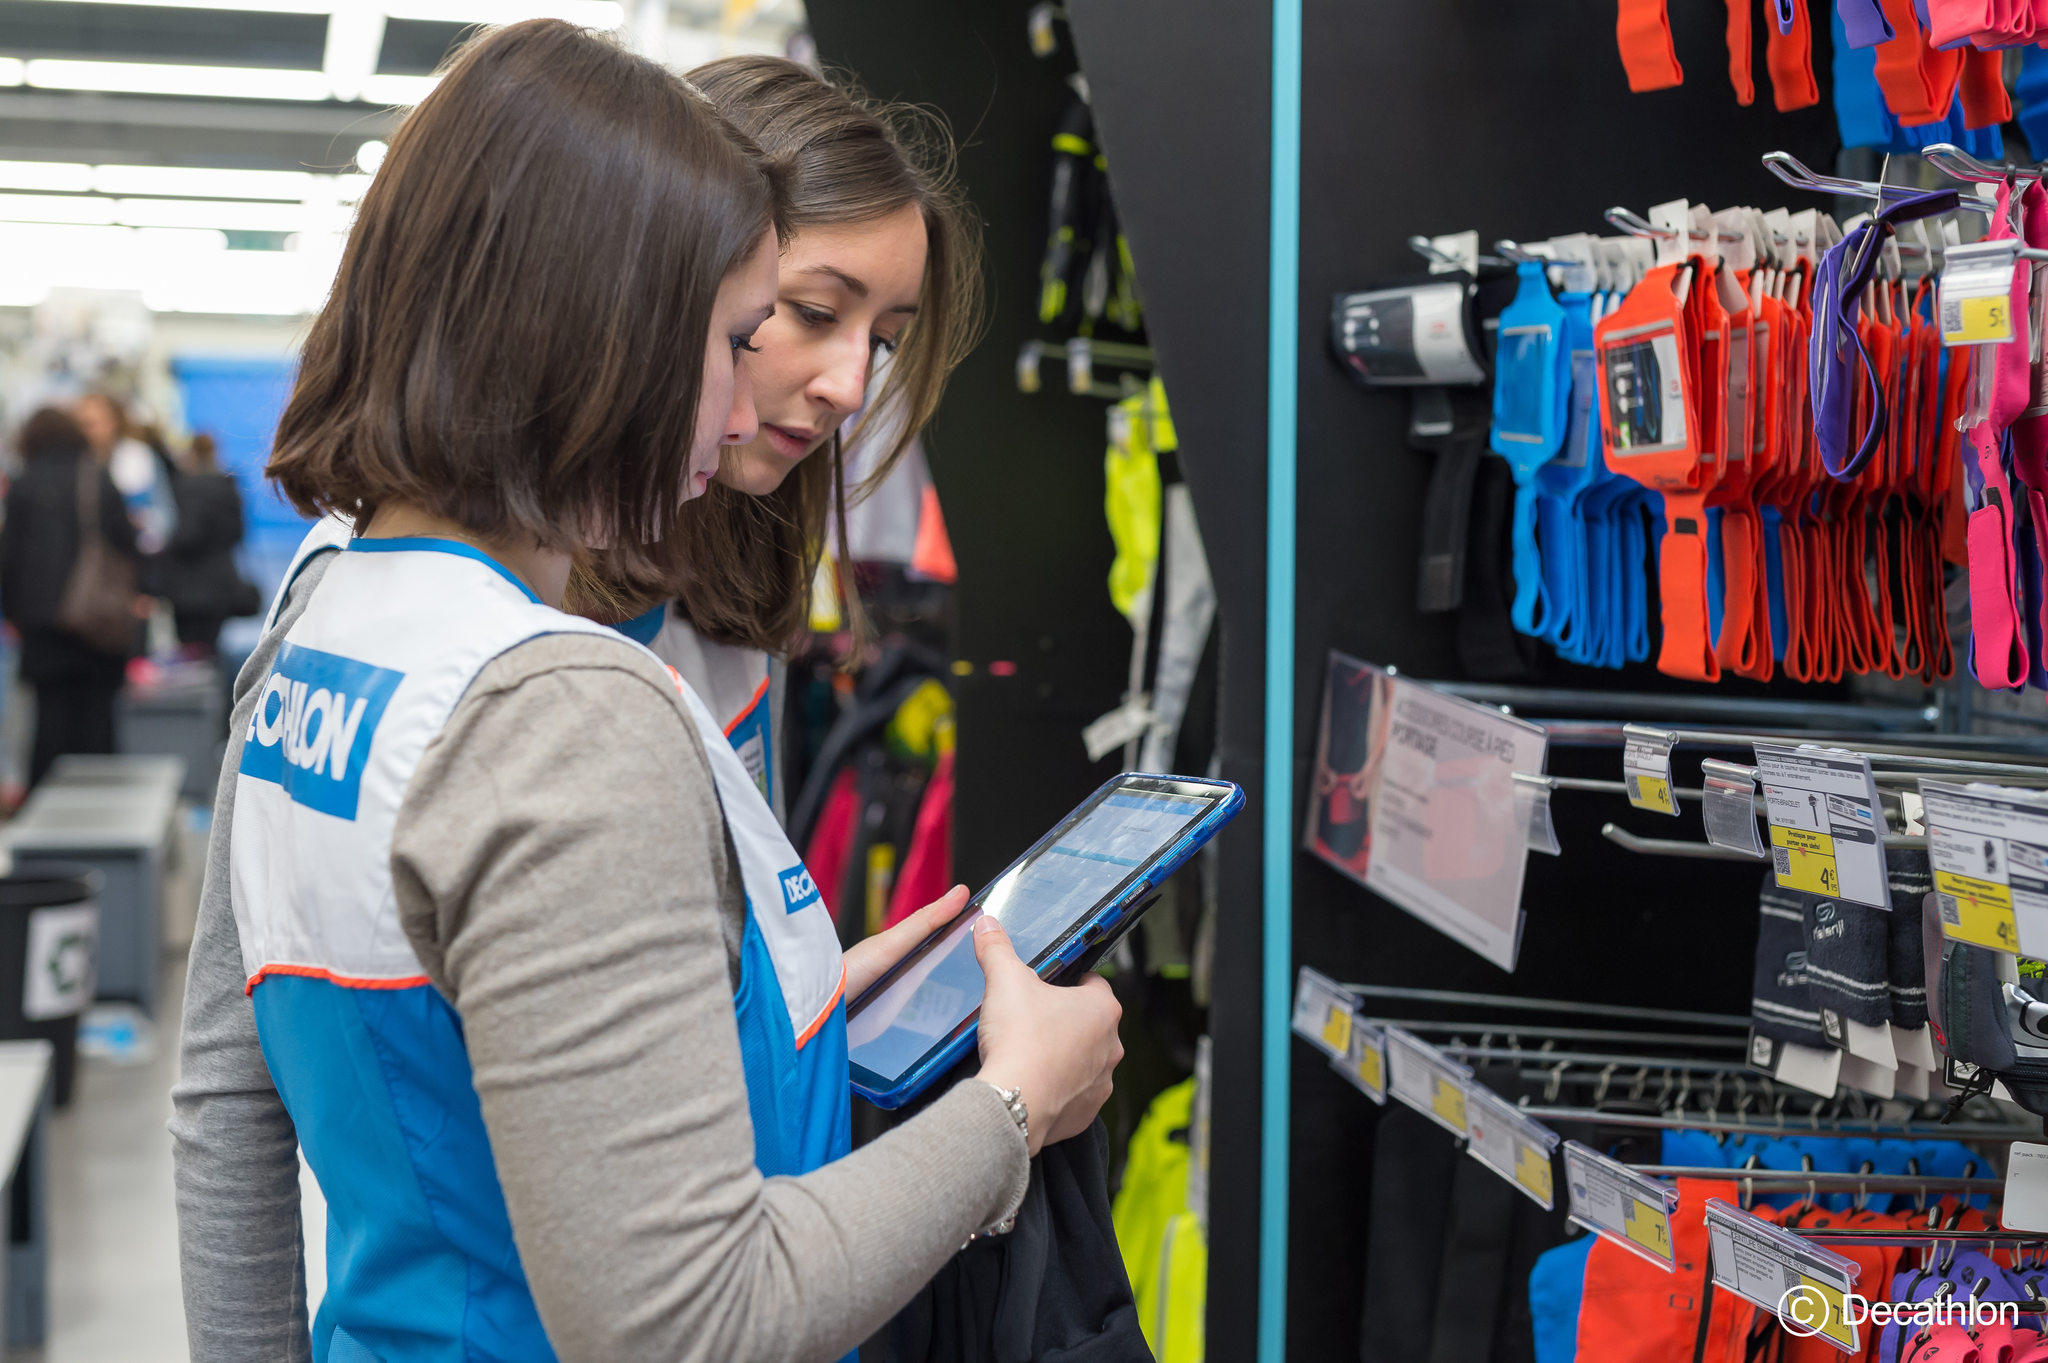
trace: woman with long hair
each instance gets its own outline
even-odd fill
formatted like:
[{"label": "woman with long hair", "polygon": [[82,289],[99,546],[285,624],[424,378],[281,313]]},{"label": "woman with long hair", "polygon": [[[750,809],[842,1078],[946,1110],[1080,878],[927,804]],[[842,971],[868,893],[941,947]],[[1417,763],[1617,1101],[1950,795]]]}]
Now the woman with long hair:
[{"label": "woman with long hair", "polygon": [[891,1135],[850,1154],[844,1002],[911,944],[878,942],[845,956],[781,831],[705,705],[637,644],[561,610],[573,561],[600,550],[626,574],[654,575],[730,447],[757,434],[746,361],[775,302],[779,197],[773,165],[682,81],[598,36],[537,20],[477,38],[402,126],[363,204],[280,426],[269,474],[305,513],[346,513],[357,531],[337,553],[306,552],[289,576],[237,704],[192,958],[174,1124],[188,1326],[195,1359],[306,1357],[295,1150],[303,1150],[328,1202],[328,1283],[309,1349],[325,1359],[825,1360],[846,1356],[976,1231],[1015,1209],[1037,1146],[1084,1129],[1108,1094],[1118,1012],[1106,986],[1042,984],[993,925],[976,937],[985,976],[981,1081],[959,1085]]}]

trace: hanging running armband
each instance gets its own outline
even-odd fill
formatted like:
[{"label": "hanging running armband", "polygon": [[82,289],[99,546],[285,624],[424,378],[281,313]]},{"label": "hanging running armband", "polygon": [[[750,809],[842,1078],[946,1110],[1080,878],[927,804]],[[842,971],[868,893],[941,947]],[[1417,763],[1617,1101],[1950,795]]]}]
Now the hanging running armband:
[{"label": "hanging running armband", "polygon": [[1510,613],[1515,630],[1536,636],[1545,630],[1550,609],[1536,538],[1537,469],[1559,454],[1570,422],[1570,355],[1565,340],[1566,312],[1551,293],[1545,263],[1536,260],[1518,265],[1518,293],[1500,315],[1495,362],[1490,448],[1506,460],[1516,482],[1511,535],[1516,590]]},{"label": "hanging running armband", "polygon": [[1659,574],[1663,636],[1657,666],[1668,675],[1712,681],[1721,675],[1709,624],[1705,503],[1697,413],[1697,341],[1690,333],[1685,307],[1675,291],[1693,266],[1669,264],[1652,269],[1618,309],[1595,328],[1606,458],[1611,469],[1663,494],[1667,529],[1660,550]]},{"label": "hanging running armband", "polygon": [[[1808,353],[1810,399],[1819,459],[1828,476],[1842,482],[1858,476],[1882,444],[1887,430],[1889,405],[1883,384],[1859,330],[1860,302],[1896,224],[1956,210],[1959,196],[1950,190],[1907,198],[1858,226],[1823,255],[1813,284],[1812,307],[1815,322]],[[1859,405],[1868,419],[1860,430],[1854,428]]]}]

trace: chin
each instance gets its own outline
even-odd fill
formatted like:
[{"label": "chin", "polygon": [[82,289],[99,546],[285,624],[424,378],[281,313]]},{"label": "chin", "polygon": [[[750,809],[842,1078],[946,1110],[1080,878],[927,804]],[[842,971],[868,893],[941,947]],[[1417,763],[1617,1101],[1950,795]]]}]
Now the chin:
[{"label": "chin", "polygon": [[746,495],[759,497],[774,493],[798,465],[770,456],[756,456],[749,453],[737,461],[733,467],[721,468],[716,480]]}]

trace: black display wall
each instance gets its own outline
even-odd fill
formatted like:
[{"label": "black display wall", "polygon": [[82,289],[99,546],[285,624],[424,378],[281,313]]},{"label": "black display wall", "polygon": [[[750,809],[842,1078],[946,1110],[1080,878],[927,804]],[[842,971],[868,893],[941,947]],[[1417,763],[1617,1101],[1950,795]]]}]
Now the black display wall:
[{"label": "black display wall", "polygon": [[[1739,108],[1727,83],[1723,5],[1670,6],[1685,87],[1632,96],[1617,58],[1610,0],[1432,0],[1305,0],[1302,146],[1295,766],[1284,788],[1295,814],[1319,711],[1324,656],[1331,647],[1435,679],[1458,676],[1450,621],[1412,610],[1425,458],[1405,448],[1406,399],[1353,389],[1328,359],[1323,332],[1330,293],[1418,271],[1406,237],[1478,228],[1484,240],[1603,230],[1602,209],[1686,197],[1712,205],[1785,203],[1788,192],[1759,168],[1758,155],[1780,147],[1825,168],[1835,153],[1824,32],[1815,39],[1822,105],[1790,115],[1773,110],[1762,50],[1766,6],[1756,18],[1758,105]],[[1222,635],[1219,736],[1225,774],[1245,784],[1254,800],[1222,851],[1224,895],[1213,1012],[1216,1089],[1208,1356],[1232,1361],[1256,1357],[1260,933],[1260,756],[1263,729],[1266,308],[1271,8],[1250,0],[1069,0],[1095,107],[1219,587]],[[1604,819],[1670,835],[1614,799],[1564,795],[1558,808],[1564,859],[1532,858],[1521,966],[1511,977],[1306,857],[1294,857],[1295,959],[1350,980],[1746,1012],[1757,874],[1747,867],[1634,860],[1597,837]],[[1300,1046],[1293,1048],[1288,1356],[1299,1359],[1357,1358],[1374,1109]],[[1616,775],[1613,750],[1553,753],[1553,773]]]},{"label": "black display wall", "polygon": [[1038,271],[1045,241],[1053,133],[1074,97],[1063,77],[1074,69],[1070,48],[1046,61],[1031,56],[1027,41],[1028,0],[808,0],[808,16],[825,66],[854,75],[875,97],[924,105],[943,117],[960,143],[959,175],[985,224],[990,304],[988,334],[956,374],[924,441],[959,567],[956,656],[973,669],[955,680],[960,722],[955,812],[955,875],[970,884],[983,884],[1118,768],[1116,761],[1088,762],[1079,731],[1122,699],[1131,644],[1131,630],[1109,602],[1107,576],[1114,552],[1102,512],[1105,403],[1067,394],[1060,362],[1048,361],[1043,392],[1020,394],[1013,367],[1022,340],[1049,335],[1035,320]]}]

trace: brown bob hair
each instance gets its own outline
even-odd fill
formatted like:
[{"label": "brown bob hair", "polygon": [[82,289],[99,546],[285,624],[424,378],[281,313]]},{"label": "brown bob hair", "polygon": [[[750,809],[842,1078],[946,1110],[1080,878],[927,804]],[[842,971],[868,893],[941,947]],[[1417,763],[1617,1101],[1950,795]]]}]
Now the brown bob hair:
[{"label": "brown bob hair", "polygon": [[596,537],[626,572],[652,570],[651,550],[678,536],[713,304],[722,279],[758,249],[781,209],[773,173],[749,142],[676,76],[606,38],[556,20],[533,20],[485,32],[455,53],[438,87],[406,117],[362,203],[328,301],[312,325],[267,472],[301,513],[345,512],[363,526],[382,504],[406,502],[455,521],[481,538],[521,537],[571,552]]},{"label": "brown bob hair", "polygon": [[[982,234],[954,179],[952,138],[934,116],[909,106],[876,104],[849,84],[830,81],[793,62],[762,55],[717,60],[692,70],[689,80],[762,150],[787,196],[786,223],[792,235],[809,226],[877,221],[914,204],[927,230],[927,258],[918,311],[907,327],[879,392],[868,406],[853,439],[868,431],[894,433],[856,499],[888,474],[936,410],[948,376],[979,338],[983,318]],[[843,546],[847,489],[843,451],[836,433],[826,447],[800,463],[775,492],[755,498],[718,481],[684,510],[668,589],[697,631],[714,640],[781,653],[793,647],[806,627],[811,585],[831,521]],[[848,584],[845,606],[857,642],[868,633],[857,593]],[[630,590],[613,564],[605,572]]]}]

